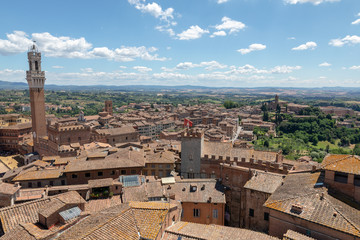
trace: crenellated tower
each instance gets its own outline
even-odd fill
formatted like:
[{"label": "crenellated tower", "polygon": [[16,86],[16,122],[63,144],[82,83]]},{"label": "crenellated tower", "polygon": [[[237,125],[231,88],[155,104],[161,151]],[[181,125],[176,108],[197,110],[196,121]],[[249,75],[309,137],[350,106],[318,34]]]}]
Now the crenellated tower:
[{"label": "crenellated tower", "polygon": [[45,101],[44,94],[45,72],[41,70],[41,54],[38,49],[35,43],[29,48],[28,55],[29,69],[26,73],[26,79],[28,83],[29,87],[31,108],[32,126],[34,144],[36,152],[36,145],[39,141],[39,138],[47,135],[46,123],[45,116]]}]

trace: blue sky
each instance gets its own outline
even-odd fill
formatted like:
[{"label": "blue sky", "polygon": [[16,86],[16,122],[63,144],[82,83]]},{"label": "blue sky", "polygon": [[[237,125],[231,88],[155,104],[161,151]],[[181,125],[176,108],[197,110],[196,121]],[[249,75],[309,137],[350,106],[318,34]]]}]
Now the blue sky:
[{"label": "blue sky", "polygon": [[2,10],[0,16],[0,80],[25,82],[25,72],[28,66],[26,56],[28,47],[34,39],[43,55],[42,69],[46,71],[47,84],[84,85],[102,84],[109,85],[186,85],[242,87],[280,86],[285,87],[311,87],[334,86],[360,87],[360,0],[146,0],[108,0],[104,1],[80,0],[72,1],[68,0],[58,1],[39,0],[27,1],[12,0],[2,2]]}]

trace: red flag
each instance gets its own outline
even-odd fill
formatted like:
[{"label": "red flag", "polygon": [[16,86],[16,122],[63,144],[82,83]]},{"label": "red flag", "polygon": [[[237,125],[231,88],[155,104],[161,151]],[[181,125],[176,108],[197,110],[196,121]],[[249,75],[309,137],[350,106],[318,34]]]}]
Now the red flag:
[{"label": "red flag", "polygon": [[193,122],[188,119],[185,118],[184,121],[184,127],[192,127],[193,123]]}]

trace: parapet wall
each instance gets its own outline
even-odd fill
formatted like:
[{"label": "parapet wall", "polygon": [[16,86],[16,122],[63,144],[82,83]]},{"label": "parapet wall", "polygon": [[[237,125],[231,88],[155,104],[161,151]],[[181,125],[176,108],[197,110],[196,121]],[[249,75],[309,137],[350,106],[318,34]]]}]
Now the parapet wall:
[{"label": "parapet wall", "polygon": [[205,154],[203,158],[202,156],[201,163],[204,164],[225,164],[229,166],[236,167],[236,166],[248,168],[261,170],[266,171],[279,173],[284,174],[286,174],[291,170],[292,166],[281,164],[283,163],[267,161],[260,160],[256,160],[253,158],[248,158],[250,159],[236,157],[222,156],[211,155],[211,156]]}]

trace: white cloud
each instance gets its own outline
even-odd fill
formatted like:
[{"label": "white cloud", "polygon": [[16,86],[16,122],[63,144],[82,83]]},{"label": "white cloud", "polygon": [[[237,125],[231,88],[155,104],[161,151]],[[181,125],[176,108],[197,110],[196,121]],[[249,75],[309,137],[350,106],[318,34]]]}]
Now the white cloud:
[{"label": "white cloud", "polygon": [[295,40],[297,38],[293,37],[289,37],[286,39],[291,40]]},{"label": "white cloud", "polygon": [[94,72],[92,68],[81,68],[80,70],[83,72],[87,73],[91,73]]},{"label": "white cloud", "polygon": [[[226,86],[230,87],[255,85],[260,86],[281,84],[285,84],[293,77],[285,75],[301,68],[300,66],[278,66],[267,69],[259,69],[249,64],[242,66],[227,66],[214,61],[208,61],[197,64],[190,64],[190,66],[196,65],[205,68],[218,65],[216,68],[227,68],[224,71],[220,70],[197,74],[185,74],[176,72],[176,68],[169,69],[165,67],[162,68],[162,72],[156,73],[149,71],[141,72],[137,71],[131,72],[123,72],[119,70],[108,72],[98,72],[91,69],[83,69],[78,72],[47,72],[47,84],[72,85],[93,85],[97,84],[106,85],[146,84],[161,85],[183,85],[187,84],[194,85],[218,86],[222,87]],[[9,81],[21,81],[25,82],[24,77],[26,73],[22,70],[14,70],[6,69],[0,71],[0,78]]]},{"label": "white cloud", "polygon": [[360,70],[360,64],[359,66],[354,66],[348,68],[351,70]]},{"label": "white cloud", "polygon": [[360,37],[356,35],[350,36],[351,35],[347,35],[347,36],[341,39],[334,39],[330,40],[329,45],[337,47],[341,47],[347,44],[347,45],[354,44],[359,44],[360,42]]},{"label": "white cloud", "polygon": [[230,34],[236,32],[237,32],[245,28],[246,26],[245,24],[239,21],[233,20],[225,16],[222,19],[222,24],[218,25],[215,26],[216,29],[220,31],[223,30],[228,30]]},{"label": "white cloud", "polygon": [[210,37],[212,38],[216,36],[226,36],[227,35],[225,31],[216,31],[218,32],[214,32]]},{"label": "white cloud", "polygon": [[179,63],[176,67],[177,69],[186,70],[192,68],[197,67],[197,65],[192,63],[193,62],[181,62],[183,63]]},{"label": "white cloud", "polygon": [[144,66],[135,66],[132,68],[142,73],[144,73],[152,71],[152,69]]},{"label": "white cloud", "polygon": [[[103,58],[116,61],[133,61],[138,58],[145,60],[156,60],[163,61],[167,58],[160,58],[157,54],[152,54],[158,50],[154,47],[146,48],[145,46],[135,47],[121,46],[120,48],[112,49],[105,47],[97,47],[93,48],[91,43],[87,42],[84,37],[78,38],[72,38],[65,36],[56,37],[47,32],[43,33],[32,33],[32,39],[36,41],[36,43],[40,51],[44,53],[48,57],[74,58],[83,59]],[[0,55],[8,55],[15,54],[27,51],[29,46],[31,46],[32,42],[26,33],[19,31],[15,31],[11,34],[7,34],[7,39],[0,39]]]},{"label": "white cloud", "polygon": [[217,3],[220,4],[228,2],[230,0],[217,0]]},{"label": "white cloud", "polygon": [[178,39],[183,40],[191,40],[201,38],[203,34],[209,33],[209,31],[201,28],[197,25],[193,26],[192,26],[188,29],[179,34],[177,34],[178,38]]},{"label": "white cloud", "polygon": [[297,47],[292,48],[292,50],[309,50],[307,49],[314,50],[317,46],[317,44],[316,43],[311,41],[312,42],[308,42],[304,44],[300,45]]},{"label": "white cloud", "polygon": [[247,54],[253,51],[258,51],[266,49],[266,45],[260,44],[255,44],[257,43],[249,45],[249,47],[244,49],[238,49],[237,51],[241,53],[243,55]]},{"label": "white cloud", "polygon": [[[220,62],[215,61],[211,61],[205,62],[205,61],[198,64],[195,64],[191,62],[185,62],[179,63],[176,67],[177,70],[187,70],[192,68],[201,67],[205,68],[206,70],[211,71],[217,69],[222,69],[227,68],[227,65],[219,63]],[[165,68],[163,69],[166,69],[168,71],[170,70]]]},{"label": "white cloud", "polygon": [[327,79],[327,77],[325,76],[320,76],[319,79]]},{"label": "white cloud", "polygon": [[351,24],[355,25],[360,24],[360,19],[356,19],[358,20],[353,21]]},{"label": "white cloud", "polygon": [[57,69],[63,69],[65,67],[56,65],[54,66],[52,66],[52,68]]},{"label": "white cloud", "polygon": [[324,62],[320,64],[319,63],[319,67],[329,67],[332,65],[330,63]]},{"label": "white cloud", "polygon": [[172,8],[168,8],[163,10],[161,6],[155,2],[144,4],[145,1],[137,0],[128,0],[129,3],[135,6],[135,8],[139,10],[144,13],[148,13],[155,17],[165,21],[170,21],[168,20],[174,19],[173,12],[174,14],[174,9]]},{"label": "white cloud", "polygon": [[171,36],[175,36],[175,34],[171,26],[175,26],[177,23],[174,19],[174,9],[172,8],[163,9],[159,4],[154,2],[145,4],[145,0],[127,0],[130,4],[136,6],[134,7],[144,13],[148,13],[161,21],[164,25],[159,26],[155,27],[155,29],[161,32],[165,32],[169,34]]},{"label": "white cloud", "polygon": [[205,69],[211,71],[217,69],[222,69],[227,68],[227,65],[221,64],[216,61],[211,61],[207,62],[202,62],[198,65],[200,65],[200,67],[205,67]]},{"label": "white cloud", "polygon": [[283,65],[281,66],[277,66],[272,69],[271,68],[271,73],[276,74],[284,74],[293,72],[293,70],[299,70],[303,68],[300,66],[289,66]]},{"label": "white cloud", "polygon": [[342,0],[284,0],[285,3],[290,4],[296,4],[311,3],[315,5],[318,5],[322,3],[329,2],[338,2]]},{"label": "white cloud", "polygon": [[0,54],[3,55],[11,55],[23,52],[25,52],[32,43],[32,42],[28,37],[25,32],[21,31],[14,31],[14,32],[10,34],[6,34],[7,38],[8,39],[0,39]]}]

